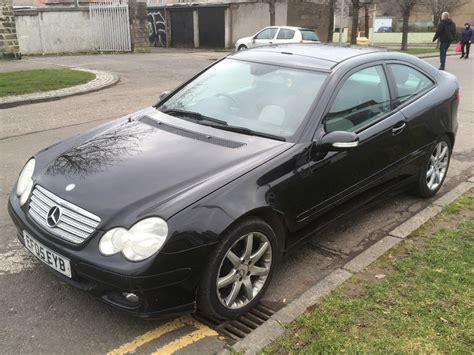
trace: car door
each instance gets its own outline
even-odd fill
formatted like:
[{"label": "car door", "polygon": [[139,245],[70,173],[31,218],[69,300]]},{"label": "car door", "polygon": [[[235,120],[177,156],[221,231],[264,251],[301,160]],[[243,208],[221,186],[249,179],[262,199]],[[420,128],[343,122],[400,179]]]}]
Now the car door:
[{"label": "car door", "polygon": [[[308,169],[303,180],[303,194],[298,197],[296,224],[301,227],[307,224],[326,211],[372,186],[399,177],[398,167],[403,157],[409,153],[410,132],[406,128],[406,120],[402,113],[392,107],[393,94],[386,76],[387,70],[383,64],[367,65],[351,71],[343,78],[337,87],[315,135],[315,152],[312,153],[308,163]],[[342,151],[319,152],[317,143],[325,134],[336,131],[348,131],[356,133],[359,138],[359,146]]]},{"label": "car door", "polygon": [[278,31],[278,27],[269,27],[264,29],[255,35],[251,43],[251,47],[263,46],[266,45],[272,44]]},{"label": "car door", "polygon": [[[407,123],[412,133],[417,139],[412,141],[412,151],[415,151],[433,142],[437,137],[431,126],[433,115],[441,115],[446,114],[441,108],[433,110],[433,100],[417,100],[422,96],[426,94],[434,88],[435,84],[434,80],[417,68],[408,65],[404,63],[391,62],[386,65],[393,78],[395,95],[395,102],[399,107],[400,111],[404,114],[407,119]],[[443,119],[439,116],[439,120]]]},{"label": "car door", "polygon": [[278,32],[274,41],[275,44],[294,43],[295,41],[296,32],[294,29],[284,28],[280,28]]}]

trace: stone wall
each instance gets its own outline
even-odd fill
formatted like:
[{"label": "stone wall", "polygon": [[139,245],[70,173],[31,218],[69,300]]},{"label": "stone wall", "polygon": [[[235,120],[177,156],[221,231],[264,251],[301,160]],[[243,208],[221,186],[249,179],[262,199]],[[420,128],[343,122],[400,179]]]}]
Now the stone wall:
[{"label": "stone wall", "polygon": [[150,48],[149,47],[149,41],[148,18],[148,14],[147,5],[146,1],[140,0],[129,0],[130,33],[131,37],[132,51],[138,51]]},{"label": "stone wall", "polygon": [[12,0],[0,0],[0,59],[5,58],[14,58],[21,59],[20,48],[18,42],[16,31],[15,20],[13,9]]}]

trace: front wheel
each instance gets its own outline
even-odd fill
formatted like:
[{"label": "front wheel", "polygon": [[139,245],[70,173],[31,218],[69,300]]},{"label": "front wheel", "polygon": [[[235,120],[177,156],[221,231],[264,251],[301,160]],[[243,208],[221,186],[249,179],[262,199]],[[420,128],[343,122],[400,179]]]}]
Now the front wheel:
[{"label": "front wheel", "polygon": [[250,218],[239,223],[226,234],[216,250],[203,274],[198,293],[198,308],[209,315],[222,319],[230,319],[239,317],[255,306],[263,295],[269,284],[275,264],[276,254],[276,237],[272,228],[265,222],[257,218]]},{"label": "front wheel", "polygon": [[416,193],[423,197],[431,197],[435,195],[441,187],[445,179],[449,166],[451,154],[451,145],[450,140],[446,137],[442,137],[436,144],[426,162],[421,168],[416,188]]},{"label": "front wheel", "polygon": [[246,50],[247,48],[247,46],[243,45],[241,45],[238,47],[238,51]]}]

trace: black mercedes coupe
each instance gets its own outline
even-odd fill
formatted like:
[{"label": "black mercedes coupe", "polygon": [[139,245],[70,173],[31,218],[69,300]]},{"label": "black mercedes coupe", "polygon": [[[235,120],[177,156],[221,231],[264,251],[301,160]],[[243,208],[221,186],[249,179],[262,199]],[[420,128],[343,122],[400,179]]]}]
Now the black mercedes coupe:
[{"label": "black mercedes coupe", "polygon": [[198,310],[223,319],[238,317],[254,306],[268,287],[276,266],[288,249],[302,241],[349,200],[363,200],[374,188],[386,190],[404,185],[426,198],[435,195],[445,179],[457,131],[458,85],[455,77],[412,56],[371,48],[297,44],[265,47],[234,53],[216,62],[173,91],[162,93],[158,104],[90,130],[40,151],[26,163],[9,198],[9,212],[17,228],[20,242],[59,277],[76,287],[89,292],[111,305],[137,316],[154,317]]}]

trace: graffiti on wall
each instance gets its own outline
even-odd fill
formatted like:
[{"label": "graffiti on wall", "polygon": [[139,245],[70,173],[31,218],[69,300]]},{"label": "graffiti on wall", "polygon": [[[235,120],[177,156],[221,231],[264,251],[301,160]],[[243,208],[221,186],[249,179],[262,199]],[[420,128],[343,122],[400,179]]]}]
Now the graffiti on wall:
[{"label": "graffiti on wall", "polygon": [[157,47],[166,47],[166,30],[165,9],[157,9],[155,10],[149,10],[148,17],[149,40],[150,46]]}]

